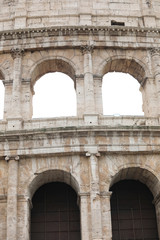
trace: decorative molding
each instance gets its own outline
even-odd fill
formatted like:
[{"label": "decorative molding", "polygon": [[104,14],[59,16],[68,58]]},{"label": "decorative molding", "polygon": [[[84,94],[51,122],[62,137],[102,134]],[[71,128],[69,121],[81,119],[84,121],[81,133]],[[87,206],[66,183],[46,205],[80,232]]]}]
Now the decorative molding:
[{"label": "decorative molding", "polygon": [[83,55],[89,53],[93,53],[94,47],[94,45],[83,45],[79,48],[81,48],[81,51]]},{"label": "decorative molding", "polygon": [[[71,37],[76,35],[76,36],[80,35],[85,36],[120,36],[118,37],[125,36],[131,36],[135,35],[139,37],[146,37],[146,33],[147,34],[147,38],[155,38],[153,37],[159,38],[160,36],[160,28],[133,27],[125,26],[96,26],[98,27],[92,26],[69,26],[71,27],[63,26],[57,26],[57,27],[29,29],[25,29],[0,31],[0,41],[9,41],[9,45],[12,46],[17,46],[17,50],[19,48],[31,49],[31,47],[26,43],[25,42],[29,40],[30,39],[38,38],[42,38],[44,37],[49,39],[51,36],[51,38],[56,37],[58,40],[59,36],[69,36]],[[6,50],[2,49],[1,52],[2,54],[10,52],[10,50],[8,47]],[[77,42],[76,47],[74,44],[74,48],[79,48],[81,47],[83,49],[82,43],[78,44]],[[22,40],[22,45],[19,44],[19,39],[25,39],[24,43],[24,45]],[[73,45],[67,46],[69,48],[73,47]],[[159,46],[157,45],[155,41],[155,46]],[[86,44],[88,43],[84,43],[84,45]]]},{"label": "decorative molding", "polygon": [[20,202],[24,202],[28,203],[30,209],[34,208],[33,207],[32,201],[28,196],[22,195],[17,195],[19,203]]},{"label": "decorative molding", "polygon": [[13,83],[13,79],[9,79],[11,80],[2,80],[2,81],[5,87],[7,85],[12,85]]},{"label": "decorative molding", "polygon": [[7,162],[11,160],[19,161],[20,157],[17,155],[13,156],[7,156],[5,157],[5,161],[7,161]]},{"label": "decorative molding", "polygon": [[82,35],[80,34],[86,35],[91,34],[98,35],[101,33],[103,34],[107,32],[121,32],[126,33],[124,32],[141,33],[146,33],[144,32],[151,33],[160,33],[160,28],[139,27],[125,26],[117,26],[113,25],[115,26],[78,26],[80,27],[74,26],[69,27],[65,26],[61,26],[46,28],[25,29],[21,30],[12,30],[0,31],[0,37],[8,37],[9,39],[24,38],[32,38],[39,36],[59,36],[59,34],[64,35],[69,35],[71,36],[77,34]]},{"label": "decorative molding", "polygon": [[107,192],[105,191],[101,192],[100,191],[100,196],[103,197],[110,198],[112,194],[112,192],[110,191]]},{"label": "decorative molding", "polygon": [[151,56],[158,55],[160,55],[160,48],[151,48],[150,51]]},{"label": "decorative molding", "polygon": [[24,54],[24,49],[14,48],[12,48],[11,51],[11,55],[13,59],[22,57]]},{"label": "decorative molding", "polygon": [[81,197],[86,197],[90,196],[90,192],[79,192],[78,195],[81,199]]}]

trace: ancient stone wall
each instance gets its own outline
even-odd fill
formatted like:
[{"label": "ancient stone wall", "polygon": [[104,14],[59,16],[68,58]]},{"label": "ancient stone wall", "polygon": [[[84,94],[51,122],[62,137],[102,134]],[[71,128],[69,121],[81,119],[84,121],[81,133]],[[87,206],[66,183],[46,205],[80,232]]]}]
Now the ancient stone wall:
[{"label": "ancient stone wall", "polygon": [[62,0],[47,1],[43,0],[39,1],[21,0],[22,1],[14,0],[1,0],[0,3],[1,7],[0,12],[0,29],[3,30],[15,29],[34,28],[41,27],[66,26],[92,25],[97,26],[109,26],[116,22],[120,22],[125,24],[125,26],[138,27],[160,27],[160,6],[159,1],[143,0],[135,0],[134,2],[131,0],[125,0],[121,1],[115,0],[102,0],[97,2],[96,0],[91,1],[77,0],[73,1],[69,0],[62,1]]},{"label": "ancient stone wall", "polygon": [[[112,240],[112,230],[110,204],[111,193],[110,188],[115,183],[125,179],[136,179],[147,185],[153,195],[156,210],[158,230],[160,235],[160,169],[159,159],[160,149],[160,122],[159,117],[160,109],[160,1],[139,0],[133,1],[129,0],[73,1],[69,0],[63,1],[58,0],[50,1],[39,0],[29,1],[10,1],[0,0],[0,78],[3,82],[5,87],[5,96],[4,117],[0,124],[0,239],[15,240],[30,240],[30,214],[32,206],[32,197],[39,187],[46,183],[57,181],[68,183],[76,192],[79,200],[81,219],[81,240]],[[32,100],[35,82],[46,73],[56,71],[63,72],[71,77],[74,82],[77,98],[77,117],[72,117],[41,119],[32,119]],[[144,116],[104,116],[102,108],[102,79],[105,74],[112,71],[128,73],[135,77],[139,83],[142,94]]]}]

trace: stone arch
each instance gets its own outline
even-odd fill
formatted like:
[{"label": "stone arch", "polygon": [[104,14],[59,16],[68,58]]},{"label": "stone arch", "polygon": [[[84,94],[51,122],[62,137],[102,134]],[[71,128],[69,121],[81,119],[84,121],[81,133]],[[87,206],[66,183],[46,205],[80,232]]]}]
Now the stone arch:
[{"label": "stone arch", "polygon": [[5,77],[0,67],[0,80],[5,80]]},{"label": "stone arch", "polygon": [[113,56],[109,58],[104,60],[101,63],[98,67],[97,72],[99,75],[104,76],[106,73],[111,72],[117,72],[128,73],[134,77],[142,86],[147,77],[149,77],[150,74],[149,74],[147,66],[141,60],[131,57],[117,56]]},{"label": "stone arch", "polygon": [[27,188],[29,198],[32,199],[32,197],[38,188],[47,183],[59,181],[57,182],[63,182],[71,186],[75,191],[78,195],[79,191],[80,191],[78,182],[74,176],[70,173],[66,171],[57,169],[51,170],[45,170],[37,172],[36,175],[32,176],[32,177],[29,182],[28,189]]},{"label": "stone arch", "polygon": [[13,79],[13,75],[12,62],[8,59],[5,58],[0,65],[0,80],[7,81],[9,81]]},{"label": "stone arch", "polygon": [[126,167],[121,167],[117,172],[112,178],[110,184],[110,188],[116,183],[122,180],[138,180],[144,184],[149,188],[152,193],[154,197],[155,200],[160,193],[160,182],[158,178],[154,172],[145,168],[143,168],[139,166],[128,166]]},{"label": "stone arch", "polygon": [[29,74],[31,81],[31,87],[32,89],[34,85],[37,80],[42,76],[47,73],[52,72],[61,72],[67,75],[74,81],[74,85],[75,85],[76,73],[76,67],[72,61],[66,58],[62,57],[49,57],[51,58],[46,57],[46,58],[41,59],[33,65],[31,69]]}]

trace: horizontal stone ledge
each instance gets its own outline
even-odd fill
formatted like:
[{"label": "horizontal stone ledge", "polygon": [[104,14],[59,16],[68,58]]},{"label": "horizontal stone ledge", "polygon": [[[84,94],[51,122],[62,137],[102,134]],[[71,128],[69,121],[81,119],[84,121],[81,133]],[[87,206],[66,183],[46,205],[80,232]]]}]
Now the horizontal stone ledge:
[{"label": "horizontal stone ledge", "polygon": [[[68,147],[64,146],[66,147],[53,148],[49,149],[44,147],[43,149],[38,149],[22,150],[18,150],[17,153],[19,157],[19,161],[24,160],[22,159],[37,158],[52,158],[62,156],[60,157],[75,156],[83,156],[87,158],[85,148],[83,151],[82,147]],[[100,157],[97,159],[101,159],[102,156],[106,156],[115,154],[124,155],[151,155],[155,154],[155,155],[160,153],[160,145],[156,146],[151,146],[139,145],[133,146],[135,145],[129,146],[131,145],[109,145],[111,146],[99,147],[98,150],[99,154],[100,152]],[[0,152],[0,160],[4,161],[5,159],[5,155],[4,157],[3,152],[4,151]],[[15,152],[15,148],[14,150],[9,151],[12,155],[12,151]]]},{"label": "horizontal stone ledge", "polygon": [[1,31],[0,33],[0,37],[11,36],[14,40],[17,36],[17,38],[32,37],[37,36],[35,35],[42,36],[50,36],[53,34],[57,36],[60,34],[65,36],[67,35],[84,34],[89,35],[87,34],[92,34],[97,35],[106,33],[121,32],[124,34],[129,32],[134,33],[143,33],[160,34],[160,28],[133,27],[125,26],[56,26],[54,27],[34,28],[11,30]]},{"label": "horizontal stone ledge", "polygon": [[[17,39],[0,39],[0,54],[6,54],[10,53],[11,48],[14,48],[15,46],[19,48],[24,48],[25,52],[29,52],[49,50],[56,50],[79,49],[80,51],[81,45],[82,45],[84,41],[82,40],[78,40],[70,37],[67,39],[60,40],[57,38],[53,40],[52,37],[50,40],[49,38],[45,39],[42,36],[42,38],[38,40],[38,41],[42,42],[37,44],[36,39],[34,40],[36,41],[31,42],[30,39],[26,39],[24,38],[21,42]],[[130,41],[124,41],[124,39],[120,36],[116,36],[116,41],[113,41],[112,38],[106,38],[104,35],[104,39],[99,39],[92,37],[92,41],[94,42],[94,49],[112,49],[112,48],[128,50],[145,50],[145,51],[149,50],[153,48],[158,48],[160,44],[160,39],[159,35],[156,42],[155,40],[155,36],[152,35],[152,42],[148,37],[148,36],[138,38],[137,36],[125,36],[129,37]],[[90,37],[92,36],[88,36],[88,41]],[[135,37],[136,37],[136,41],[135,42]]]}]

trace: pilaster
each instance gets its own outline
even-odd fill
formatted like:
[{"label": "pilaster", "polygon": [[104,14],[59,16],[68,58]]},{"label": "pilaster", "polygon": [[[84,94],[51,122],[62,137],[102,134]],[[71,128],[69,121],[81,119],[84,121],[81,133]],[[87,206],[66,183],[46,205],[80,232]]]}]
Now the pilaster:
[{"label": "pilaster", "polygon": [[77,103],[77,115],[78,117],[82,117],[85,111],[85,106],[84,108],[85,103],[84,90],[84,75],[79,75],[81,76],[76,76],[76,87]]},{"label": "pilaster", "polygon": [[81,46],[81,51],[84,57],[84,84],[85,102],[85,109],[84,114],[95,114],[95,107],[94,90],[93,72],[92,67],[92,61],[93,45],[83,45],[85,46]]},{"label": "pilaster", "polygon": [[155,81],[156,86],[157,98],[157,113],[159,117],[160,113],[160,63],[159,65],[160,59],[160,48],[153,48],[151,49],[150,50],[151,57],[152,59],[153,69]]},{"label": "pilaster", "polygon": [[20,118],[22,117],[21,112],[21,78],[22,62],[22,58],[24,54],[24,49],[14,48],[16,49],[11,49],[11,54],[14,61],[13,68],[13,80],[12,97],[12,105],[11,118]]},{"label": "pilaster", "polygon": [[96,113],[100,115],[104,114],[103,113],[103,109],[102,96],[102,77],[100,76],[93,76],[94,80],[94,91],[95,101],[95,105]]},{"label": "pilaster", "polygon": [[81,220],[81,234],[82,240],[88,240],[90,239],[89,224],[89,200],[90,194],[88,193],[79,193],[80,199],[80,204]]},{"label": "pilaster", "polygon": [[101,200],[102,208],[101,206],[102,214],[102,219],[103,235],[103,240],[111,240],[112,238],[112,231],[111,214],[111,209],[110,200],[112,193],[113,192],[101,192]]},{"label": "pilaster", "polygon": [[22,62],[22,58],[24,54],[24,50],[23,49],[15,48],[13,49],[11,49],[11,55],[13,59],[13,79],[12,94],[10,112],[11,113],[7,114],[8,126],[7,125],[8,130],[17,130],[21,128],[22,126],[22,118],[21,99],[21,78]]},{"label": "pilaster", "polygon": [[141,84],[140,90],[142,94],[143,102],[142,110],[143,110],[145,118],[146,117],[157,117],[157,97],[156,99],[157,91],[156,84],[154,78],[146,78],[145,80],[144,78],[143,84]]},{"label": "pilaster", "polygon": [[19,156],[9,156],[5,157],[5,159],[8,163],[8,184],[7,203],[7,240],[17,240],[17,195],[18,177],[18,164]]},{"label": "pilaster", "polygon": [[31,210],[33,206],[32,205],[31,199],[27,196],[22,195],[18,195],[18,229],[17,227],[18,240],[30,240],[30,216]]},{"label": "pilaster", "polygon": [[89,157],[90,173],[90,195],[91,213],[91,222],[92,236],[92,240],[100,240],[103,238],[102,235],[102,224],[101,205],[100,189],[99,184],[99,172],[98,161],[98,157],[101,155],[98,153],[92,153],[88,152],[85,156]]}]

